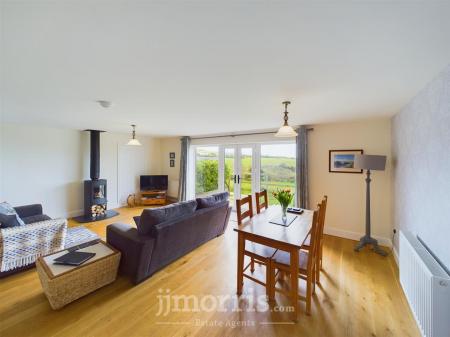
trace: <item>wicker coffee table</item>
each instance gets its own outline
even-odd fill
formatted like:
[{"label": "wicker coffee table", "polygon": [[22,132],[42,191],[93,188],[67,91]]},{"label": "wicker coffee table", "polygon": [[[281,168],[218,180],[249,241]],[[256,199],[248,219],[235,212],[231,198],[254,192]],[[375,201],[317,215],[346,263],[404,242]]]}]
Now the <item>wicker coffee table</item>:
[{"label": "wicker coffee table", "polygon": [[78,250],[80,251],[97,253],[95,256],[80,266],[69,266],[53,264],[53,260],[62,255],[67,254],[67,250],[62,251],[39,258],[36,263],[38,273],[44,292],[50,303],[52,309],[59,309],[81,297],[82,297],[100,288],[115,281],[117,275],[121,253],[103,241]]}]

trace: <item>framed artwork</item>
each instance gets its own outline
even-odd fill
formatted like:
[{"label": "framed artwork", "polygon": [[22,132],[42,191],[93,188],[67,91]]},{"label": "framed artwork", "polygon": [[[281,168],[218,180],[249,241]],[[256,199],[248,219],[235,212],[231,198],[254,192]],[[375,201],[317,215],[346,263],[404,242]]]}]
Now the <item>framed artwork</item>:
[{"label": "framed artwork", "polygon": [[170,159],[175,159],[175,152],[170,152],[169,157],[170,155]]},{"label": "framed artwork", "polygon": [[170,162],[170,167],[175,167],[175,160],[171,159]]},{"label": "framed artwork", "polygon": [[359,154],[363,154],[363,149],[358,149],[356,150],[329,150],[329,172],[334,173],[356,173],[360,174],[364,171],[361,169],[357,169],[354,167],[355,155]]}]

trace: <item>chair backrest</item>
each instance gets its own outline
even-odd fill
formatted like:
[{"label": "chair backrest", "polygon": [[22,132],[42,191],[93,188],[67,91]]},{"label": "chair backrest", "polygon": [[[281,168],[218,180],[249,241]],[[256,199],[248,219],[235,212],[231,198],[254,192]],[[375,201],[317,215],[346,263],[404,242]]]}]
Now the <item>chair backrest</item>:
[{"label": "chair backrest", "polygon": [[[256,209],[258,214],[261,212],[262,208],[268,208],[268,203],[267,190],[263,190],[263,191],[255,193],[256,205]],[[261,198],[263,198],[263,202],[261,202]]]},{"label": "chair backrest", "polygon": [[[253,217],[253,213],[252,196],[248,195],[249,196],[239,199],[236,200],[236,208],[238,224],[241,225],[243,220],[248,217]],[[242,210],[242,206],[246,205],[244,204],[248,204],[248,208],[247,210],[243,212]]]},{"label": "chair backrest", "polygon": [[310,248],[308,256],[307,267],[308,271],[311,271],[314,265],[315,261],[317,248],[319,229],[319,220],[323,208],[322,208],[321,204],[318,204],[318,208],[314,211],[313,216],[312,225],[310,233]]},{"label": "chair backrest", "polygon": [[319,221],[318,238],[319,242],[318,245],[318,249],[322,249],[321,248],[323,244],[323,236],[325,220],[327,204],[327,199],[329,198],[325,195],[320,204],[321,206],[321,213],[319,217]]}]

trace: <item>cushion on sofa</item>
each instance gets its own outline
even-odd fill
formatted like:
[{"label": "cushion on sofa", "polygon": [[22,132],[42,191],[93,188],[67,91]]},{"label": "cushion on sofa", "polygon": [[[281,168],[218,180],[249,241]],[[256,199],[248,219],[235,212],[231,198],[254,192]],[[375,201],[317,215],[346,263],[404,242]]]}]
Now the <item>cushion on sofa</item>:
[{"label": "cushion on sofa", "polygon": [[25,224],[29,224],[43,221],[50,220],[52,219],[48,216],[44,214],[38,214],[40,215],[35,215],[27,217],[22,218],[22,219]]},{"label": "cushion on sofa", "polygon": [[2,202],[1,204],[0,202],[0,227],[5,228],[25,225],[24,221],[20,218],[15,210],[10,204],[6,202]]},{"label": "cushion on sofa", "polygon": [[15,210],[21,219],[32,216],[37,215],[43,214],[42,205],[40,204],[29,204],[31,205],[27,205],[14,207]]},{"label": "cushion on sofa", "polygon": [[152,227],[160,223],[181,217],[190,215],[194,213],[197,207],[197,203],[195,200],[191,200],[170,205],[158,208],[147,209],[143,210],[137,227],[139,234],[148,235],[152,233]]},{"label": "cushion on sofa", "polygon": [[197,203],[197,207],[198,209],[214,207],[228,200],[229,196],[229,192],[223,192],[215,194],[214,194],[208,197],[200,198],[196,199]]}]

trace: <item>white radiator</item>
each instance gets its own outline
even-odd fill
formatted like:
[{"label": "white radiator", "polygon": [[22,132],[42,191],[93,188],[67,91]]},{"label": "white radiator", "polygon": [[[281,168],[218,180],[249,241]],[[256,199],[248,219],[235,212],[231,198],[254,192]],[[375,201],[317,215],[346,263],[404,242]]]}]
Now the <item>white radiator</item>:
[{"label": "white radiator", "polygon": [[405,293],[411,309],[414,315],[423,336],[430,337],[450,337],[450,277],[416,237],[412,233],[400,231],[399,256],[400,282]]}]

